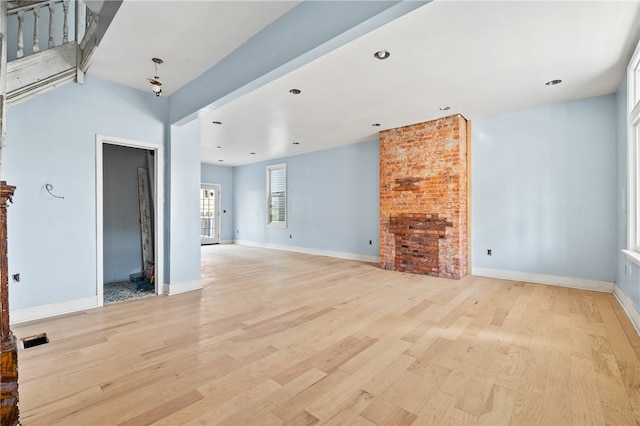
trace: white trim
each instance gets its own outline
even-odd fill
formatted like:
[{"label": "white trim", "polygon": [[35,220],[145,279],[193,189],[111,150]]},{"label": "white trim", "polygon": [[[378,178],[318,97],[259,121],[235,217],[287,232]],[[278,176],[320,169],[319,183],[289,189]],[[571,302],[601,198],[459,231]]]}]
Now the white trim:
[{"label": "white trim", "polygon": [[116,145],[155,151],[154,157],[155,165],[154,187],[155,191],[154,198],[155,203],[154,210],[155,216],[154,221],[155,227],[154,231],[155,243],[155,289],[157,294],[162,294],[164,278],[163,276],[164,266],[164,149],[162,145],[141,141],[132,140],[96,134],[96,252],[97,272],[96,282],[98,306],[103,306],[103,288],[104,284],[103,265],[103,151],[103,144]]},{"label": "white trim", "polygon": [[177,283],[163,283],[163,293],[169,295],[173,295],[195,290],[203,289],[203,284],[202,279],[199,279],[190,281]]},{"label": "white trim", "polygon": [[638,89],[637,85],[638,81],[636,81],[636,73],[640,68],[640,41],[636,46],[636,47],[627,67],[628,74],[627,79],[627,104],[628,112],[632,111],[636,104],[640,101],[637,90]]},{"label": "white trim", "polygon": [[103,249],[103,231],[104,227],[103,208],[103,142],[101,136],[96,135],[96,167],[96,181],[95,185],[96,189],[96,283],[97,305],[104,306],[104,277],[103,262],[104,258]]},{"label": "white trim", "polygon": [[521,272],[481,268],[472,268],[472,275],[500,279],[551,285],[586,290],[605,292],[614,292],[615,283],[611,282],[578,278]]},{"label": "white trim", "polygon": [[630,320],[635,329],[637,334],[640,335],[640,313],[636,309],[632,302],[624,293],[620,287],[616,283],[613,293],[616,298],[623,308],[627,316]]},{"label": "white trim", "polygon": [[15,324],[69,313],[90,309],[98,307],[98,303],[97,296],[91,296],[82,298],[69,300],[24,308],[11,310],[10,316],[11,318],[11,324]]},{"label": "white trim", "polygon": [[634,263],[639,266],[640,266],[640,253],[636,251],[623,249],[622,251],[630,261]]},{"label": "white trim", "polygon": [[332,257],[349,260],[354,260],[371,263],[379,263],[380,259],[379,256],[364,255],[360,254],[335,251],[293,246],[239,240],[233,240],[233,244],[255,247],[285,251],[302,253],[307,254]]},{"label": "white trim", "polygon": [[[640,167],[638,155],[639,144],[638,135],[640,115],[640,43],[638,43],[635,48],[633,55],[627,67],[627,107],[626,116],[627,138],[627,249],[631,251],[636,251],[640,248],[639,219],[640,209],[639,207],[640,197],[638,185],[640,174]],[[630,256],[631,261],[635,260]]]},{"label": "white trim", "polygon": [[220,244],[233,244],[234,242],[234,240],[222,240],[221,239]]}]

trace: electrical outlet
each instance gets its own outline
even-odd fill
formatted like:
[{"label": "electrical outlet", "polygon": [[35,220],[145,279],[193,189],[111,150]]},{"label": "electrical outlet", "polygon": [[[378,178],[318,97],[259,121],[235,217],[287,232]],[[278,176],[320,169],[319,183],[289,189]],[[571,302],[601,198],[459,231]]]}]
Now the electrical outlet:
[{"label": "electrical outlet", "polygon": [[13,274],[12,277],[13,282],[20,282],[20,275],[18,272],[17,274]]},{"label": "electrical outlet", "polygon": [[487,249],[487,254],[488,256],[492,256],[492,251],[491,249]]}]

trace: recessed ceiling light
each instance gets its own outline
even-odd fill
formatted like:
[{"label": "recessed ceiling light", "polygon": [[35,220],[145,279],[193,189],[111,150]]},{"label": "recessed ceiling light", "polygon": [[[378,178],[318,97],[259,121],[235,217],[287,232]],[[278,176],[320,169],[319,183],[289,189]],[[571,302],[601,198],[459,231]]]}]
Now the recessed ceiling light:
[{"label": "recessed ceiling light", "polygon": [[444,107],[440,107],[439,110],[442,111],[447,111],[451,109],[449,106],[442,106]]},{"label": "recessed ceiling light", "polygon": [[255,155],[257,153],[253,152],[248,153],[251,155]]},{"label": "recessed ceiling light", "polygon": [[549,86],[553,86],[561,83],[563,81],[559,79],[554,79],[556,80],[552,80],[545,83],[545,85]]},{"label": "recessed ceiling light", "polygon": [[291,94],[297,95],[301,93],[301,90],[297,89],[294,88],[289,91]]},{"label": "recessed ceiling light", "polygon": [[293,145],[300,145],[300,142],[293,142]]},{"label": "recessed ceiling light", "polygon": [[385,50],[381,50],[376,52],[375,52],[373,56],[377,59],[382,60],[389,58],[390,54],[391,53]]},{"label": "recessed ceiling light", "polygon": [[373,123],[372,126],[375,127],[379,127],[382,125],[379,123]]},{"label": "recessed ceiling light", "polygon": [[220,121],[212,121],[212,124],[217,125],[222,125],[222,122]]}]

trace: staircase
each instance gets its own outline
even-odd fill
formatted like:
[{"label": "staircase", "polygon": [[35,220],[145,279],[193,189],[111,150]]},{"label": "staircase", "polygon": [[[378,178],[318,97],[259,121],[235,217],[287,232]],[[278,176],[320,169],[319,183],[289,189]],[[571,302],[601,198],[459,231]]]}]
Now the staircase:
[{"label": "staircase", "polygon": [[82,83],[92,55],[97,45],[97,17],[83,1],[57,0],[47,1],[7,1],[7,49],[6,100],[9,105],[28,99],[50,89],[72,80]]}]

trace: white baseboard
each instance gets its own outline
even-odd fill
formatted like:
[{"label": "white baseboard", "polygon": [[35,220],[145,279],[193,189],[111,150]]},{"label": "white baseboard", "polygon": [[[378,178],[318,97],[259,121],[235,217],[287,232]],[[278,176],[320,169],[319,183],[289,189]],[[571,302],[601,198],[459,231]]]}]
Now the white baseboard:
[{"label": "white baseboard", "polygon": [[374,256],[351,253],[310,248],[285,245],[264,243],[240,240],[233,240],[233,244],[255,247],[279,250],[293,252],[331,257],[373,263],[379,263],[380,260],[379,256]]},{"label": "white baseboard", "polygon": [[172,295],[200,289],[204,288],[203,287],[203,283],[201,279],[194,280],[185,282],[173,283],[163,283],[163,294]]},{"label": "white baseboard", "polygon": [[472,268],[471,275],[500,279],[559,286],[587,290],[606,292],[614,292],[615,283],[611,282],[577,278],[539,274],[512,271],[481,268]]},{"label": "white baseboard", "polygon": [[632,302],[623,292],[620,287],[616,283],[613,293],[618,300],[634,327],[637,333],[640,335],[640,313],[636,309]]},{"label": "white baseboard", "polygon": [[232,244],[235,242],[232,240],[222,240],[221,239],[220,244]]},{"label": "white baseboard", "polygon": [[97,295],[81,298],[30,307],[11,310],[10,313],[11,324],[15,324],[38,319],[70,313],[98,307],[98,300]]}]

